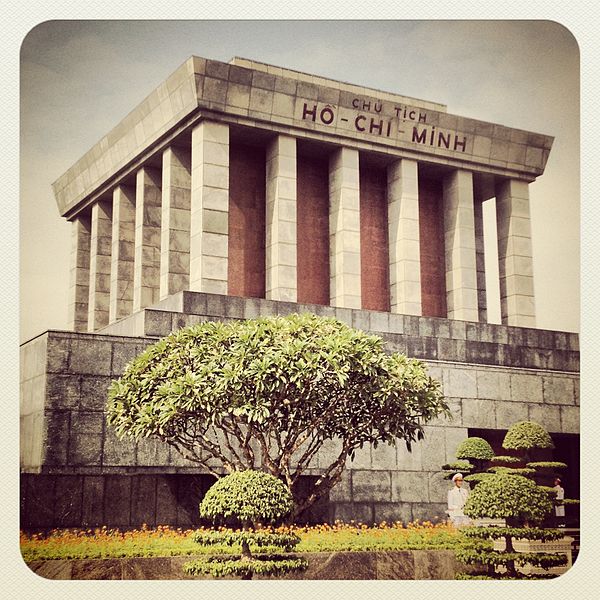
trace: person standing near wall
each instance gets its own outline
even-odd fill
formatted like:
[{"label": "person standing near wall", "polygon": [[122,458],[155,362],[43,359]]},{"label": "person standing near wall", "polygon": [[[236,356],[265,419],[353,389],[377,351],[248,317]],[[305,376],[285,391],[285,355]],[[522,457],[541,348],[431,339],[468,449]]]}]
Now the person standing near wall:
[{"label": "person standing near wall", "polygon": [[468,490],[462,487],[463,483],[463,476],[461,473],[457,473],[451,478],[454,485],[452,489],[448,491],[448,508],[447,512],[452,523],[458,527],[469,524],[470,520],[464,514],[463,509],[469,494]]},{"label": "person standing near wall", "polygon": [[[555,515],[558,527],[565,527],[565,507],[563,503],[555,505]],[[565,495],[565,491],[562,485],[561,479],[557,477],[554,481],[554,488],[553,488],[556,492],[556,500],[560,501],[564,500]]]}]

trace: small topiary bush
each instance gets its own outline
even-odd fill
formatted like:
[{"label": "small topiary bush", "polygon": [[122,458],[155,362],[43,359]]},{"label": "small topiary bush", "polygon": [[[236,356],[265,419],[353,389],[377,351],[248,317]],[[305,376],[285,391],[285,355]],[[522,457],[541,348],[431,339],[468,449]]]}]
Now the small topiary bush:
[{"label": "small topiary bush", "polygon": [[[470,437],[460,442],[455,453],[458,461],[467,460],[471,466],[467,471],[465,468],[465,474],[474,475],[485,471],[494,455],[491,445],[485,439],[478,437]],[[477,484],[478,479],[469,479],[468,481],[473,485]],[[457,469],[458,472],[463,469]]]},{"label": "small topiary bush", "polygon": [[445,464],[442,467],[442,471],[444,474],[445,479],[451,479],[455,473],[460,472],[467,474],[471,472],[474,468],[473,464],[466,460],[457,460],[457,461]]},{"label": "small topiary bush", "polygon": [[229,557],[221,556],[203,560],[193,561],[184,565],[185,572],[190,575],[209,575],[216,577],[238,576],[242,579],[249,580],[255,575],[267,575],[272,576],[285,574],[289,572],[306,568],[306,561],[303,559],[288,559],[276,557],[272,560],[264,558],[243,560],[245,559],[232,559]]},{"label": "small topiary bush", "polygon": [[550,471],[567,469],[567,464],[563,462],[553,461],[539,461],[527,463],[527,467],[535,469],[546,470],[552,470]]},{"label": "small topiary bush", "polygon": [[554,444],[548,432],[541,426],[535,422],[527,421],[523,421],[514,424],[508,430],[503,442],[503,448],[515,450],[528,450],[536,448],[554,448]]},{"label": "small topiary bush", "polygon": [[512,464],[516,464],[521,462],[521,459],[519,457],[507,455],[495,455],[491,460],[492,463],[497,464],[505,464],[503,465]]},{"label": "small topiary bush", "polygon": [[473,486],[493,475],[493,473],[487,472],[480,472],[478,473],[473,473],[465,476],[463,480],[469,482]]},{"label": "small topiary bush", "polygon": [[[217,545],[240,546],[241,556],[210,556],[183,564],[184,572],[191,575],[207,574],[214,577],[237,576],[250,580],[254,574],[265,575],[279,575],[308,567],[307,560],[278,554],[282,552],[290,552],[301,540],[296,534],[284,534],[261,529],[264,525],[280,523],[294,508],[293,497],[288,487],[277,478],[261,471],[247,470],[233,473],[218,480],[207,492],[200,505],[200,516],[216,521],[226,519],[236,521],[243,529],[235,531],[219,529],[195,534],[193,540],[202,545]],[[253,556],[250,549],[250,545],[262,549],[262,554]]]},{"label": "small topiary bush", "polygon": [[[522,574],[517,571],[517,566],[531,565],[541,567],[545,569],[564,564],[567,560],[565,555],[544,553],[514,552],[513,539],[550,541],[563,537],[559,530],[544,530],[523,525],[541,522],[552,509],[553,503],[548,493],[529,478],[516,474],[502,473],[492,474],[488,473],[471,493],[464,506],[464,513],[473,518],[489,517],[499,519],[506,519],[508,527],[473,527],[463,530],[467,537],[480,542],[473,545],[466,545],[456,553],[459,560],[468,564],[476,564],[487,567],[487,576],[501,577],[496,571],[497,567],[505,568],[505,578],[521,578]],[[489,547],[489,538],[505,540],[505,550],[495,550]]]},{"label": "small topiary bush", "polygon": [[531,480],[521,475],[505,474],[495,474],[484,477],[471,493],[465,504],[464,511],[467,516],[474,518],[488,517],[493,518],[504,518],[508,521],[540,522],[552,508],[552,504],[545,492]]},{"label": "small topiary bush", "polygon": [[516,468],[504,466],[493,466],[487,470],[492,473],[502,474],[506,474],[521,475],[527,477],[533,476],[536,472],[536,470],[532,468]]},{"label": "small topiary bush", "polygon": [[494,455],[493,449],[487,441],[479,437],[471,437],[462,441],[457,448],[456,453],[456,459],[462,459],[491,460]]},{"label": "small topiary bush", "polygon": [[218,480],[207,492],[200,505],[200,516],[214,520],[225,519],[233,519],[243,526],[256,526],[276,523],[280,521],[292,511],[294,505],[291,492],[280,480],[266,473],[259,471],[247,470],[249,471],[234,472],[229,475]]}]

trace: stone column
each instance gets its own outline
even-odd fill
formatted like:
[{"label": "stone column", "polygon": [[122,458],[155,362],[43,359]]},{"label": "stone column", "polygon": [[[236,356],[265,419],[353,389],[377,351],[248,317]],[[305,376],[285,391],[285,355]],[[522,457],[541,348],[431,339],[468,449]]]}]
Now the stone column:
[{"label": "stone column", "polygon": [[478,304],[474,209],[473,178],[469,171],[457,170],[444,178],[443,190],[445,246],[446,278],[447,310],[449,319],[472,321],[478,321]]},{"label": "stone column", "polygon": [[109,313],[109,322],[112,323],[119,319],[132,314],[133,302],[134,250],[135,234],[135,190],[129,186],[121,185],[115,188],[113,192],[113,203],[111,271],[111,279]]},{"label": "stone column", "polygon": [[80,215],[74,218],[71,224],[71,265],[68,315],[68,327],[75,331],[87,331],[90,273],[90,252],[91,228],[90,215]]},{"label": "stone column", "polygon": [[190,273],[189,290],[221,294],[227,294],[229,197],[229,129],[227,125],[212,122],[202,121],[192,132],[191,197],[190,247]]},{"label": "stone column", "polygon": [[288,136],[277,136],[268,146],[266,156],[266,299],[297,302],[297,222],[296,139]]},{"label": "stone column", "polygon": [[133,307],[134,312],[158,302],[159,298],[160,273],[161,231],[161,173],[152,167],[143,167],[137,172],[136,181],[135,247],[134,274]]},{"label": "stone column", "polygon": [[529,327],[535,327],[535,313],[531,232],[528,183],[516,180],[506,180],[496,187],[496,204],[501,310],[502,324]]},{"label": "stone column", "polygon": [[92,332],[107,325],[109,321],[109,310],[111,259],[112,211],[110,202],[98,201],[91,208],[91,219],[90,254],[88,318],[88,331]]},{"label": "stone column", "polygon": [[190,208],[191,186],[191,156],[189,150],[173,146],[166,149],[163,153],[162,184],[161,252],[160,269],[160,299],[183,290],[187,290],[189,286],[190,254]]},{"label": "stone column", "polygon": [[359,155],[357,150],[341,147],[331,155],[329,163],[329,181],[330,267],[330,304],[334,306],[361,309],[360,216],[359,164]]},{"label": "stone column", "polygon": [[390,312],[415,315],[421,315],[421,276],[420,253],[419,219],[418,176],[417,161],[403,159],[395,162],[388,167],[387,172],[388,230],[390,271]]},{"label": "stone column", "polygon": [[483,202],[479,199],[475,197],[474,202],[475,247],[476,245],[476,272],[478,305],[478,311],[479,321],[483,323],[487,323],[487,297],[485,273],[485,260],[484,241],[483,218]]}]

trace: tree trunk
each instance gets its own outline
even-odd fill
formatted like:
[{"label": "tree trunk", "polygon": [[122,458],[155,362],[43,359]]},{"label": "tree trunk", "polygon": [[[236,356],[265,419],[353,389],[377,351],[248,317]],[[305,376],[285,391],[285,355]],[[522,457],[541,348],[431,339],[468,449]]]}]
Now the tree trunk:
[{"label": "tree trunk", "polygon": [[252,556],[249,545],[247,541],[243,541],[241,547],[242,545],[241,551],[242,549],[241,560],[246,561],[250,561],[252,558]]},{"label": "tree trunk", "polygon": [[[241,562],[248,562],[252,560],[252,556],[248,542],[244,540],[241,545],[242,554],[241,555]],[[249,574],[242,575],[241,580],[251,580],[253,576],[252,572],[247,573]]]},{"label": "tree trunk", "polygon": [[[507,563],[506,567],[507,571],[507,575],[511,577],[516,577],[517,574],[514,560],[512,560]],[[514,552],[514,547],[512,541],[512,536],[508,534],[505,538],[505,545],[506,543],[505,552],[510,553]]]}]

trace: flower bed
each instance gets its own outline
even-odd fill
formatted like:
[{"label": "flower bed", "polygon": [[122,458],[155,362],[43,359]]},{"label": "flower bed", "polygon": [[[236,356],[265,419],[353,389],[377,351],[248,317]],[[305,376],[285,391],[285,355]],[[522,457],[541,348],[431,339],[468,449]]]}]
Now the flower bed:
[{"label": "flower bed", "polygon": [[[112,530],[105,528],[82,530],[54,530],[46,534],[38,533],[33,534],[21,533],[20,541],[23,558],[27,563],[43,560],[189,556],[203,553],[237,553],[229,546],[209,547],[203,548],[193,541],[192,537],[197,530],[172,529],[166,526],[153,529],[143,528],[131,531]],[[352,522],[348,524],[337,523],[308,527],[289,526],[276,529],[277,533],[296,533],[302,540],[295,549],[295,553],[390,551],[415,550],[451,550],[462,542],[463,537],[453,526],[443,523],[411,523],[406,526],[400,523],[382,524],[372,527]]]}]

